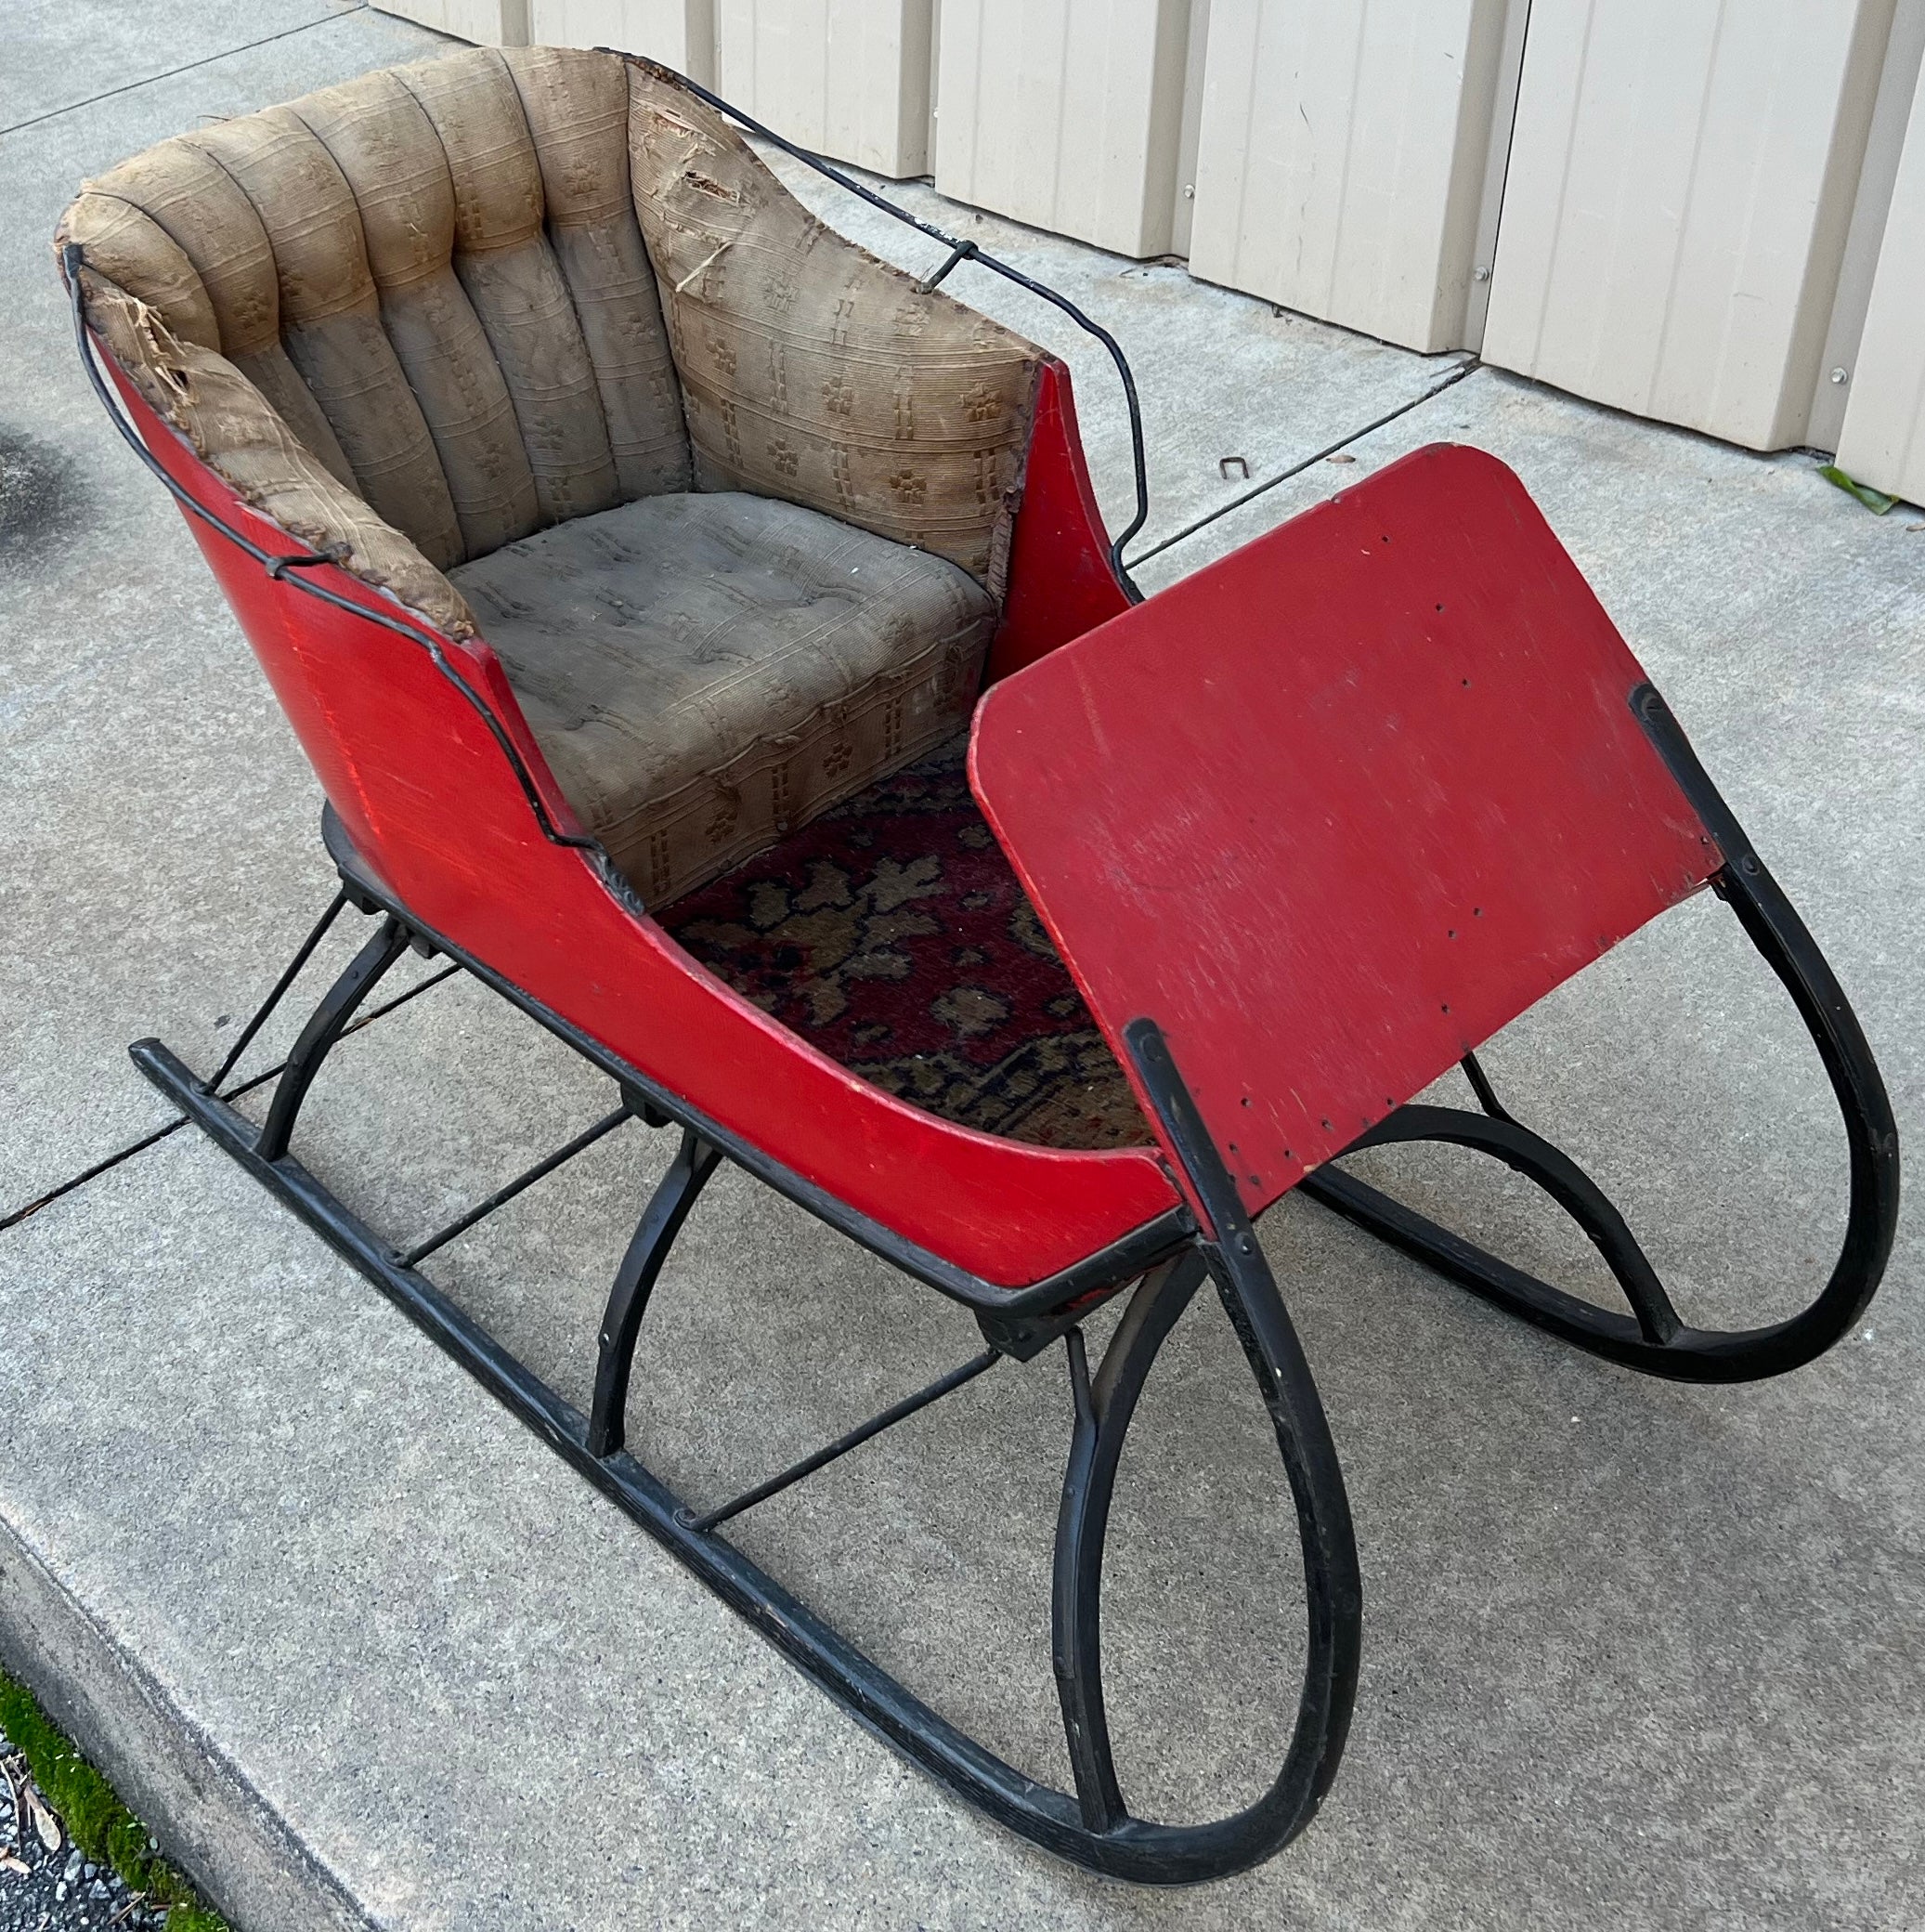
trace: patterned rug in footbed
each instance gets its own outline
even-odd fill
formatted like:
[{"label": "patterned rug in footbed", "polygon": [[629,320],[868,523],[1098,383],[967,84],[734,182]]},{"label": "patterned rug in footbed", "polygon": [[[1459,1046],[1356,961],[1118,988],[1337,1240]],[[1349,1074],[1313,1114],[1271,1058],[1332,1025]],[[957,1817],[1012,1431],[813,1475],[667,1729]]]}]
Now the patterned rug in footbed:
[{"label": "patterned rug in footbed", "polygon": [[958,738],[657,915],[668,931],[705,966],[821,1051],[889,1092],[970,1128],[1044,1145],[1097,1149],[1147,1143],[1151,1139],[1123,1075],[968,790],[965,738]]}]

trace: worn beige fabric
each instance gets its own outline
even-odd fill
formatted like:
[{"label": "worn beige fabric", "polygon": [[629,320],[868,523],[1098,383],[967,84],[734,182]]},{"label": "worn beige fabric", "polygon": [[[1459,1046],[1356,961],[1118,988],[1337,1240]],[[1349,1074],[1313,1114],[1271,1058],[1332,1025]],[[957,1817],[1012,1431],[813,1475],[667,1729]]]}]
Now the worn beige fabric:
[{"label": "worn beige fabric", "polygon": [[544,228],[542,187],[538,158],[515,87],[499,53],[477,52],[398,70],[398,76],[423,106],[443,146],[456,188],[456,271],[476,312],[514,403],[544,524],[610,508],[620,499],[610,440],[586,343]]},{"label": "worn beige fabric", "polygon": [[919,754],[963,724],[981,682],[1027,442],[1037,352],[1024,341],[875,259],[806,214],[720,118],[660,70],[614,55],[553,48],[475,49],[351,82],[163,143],[87,185],[59,231],[85,249],[90,316],[143,395],[243,497],[306,547],[327,551],[454,635],[473,634],[470,592],[566,795],[648,899],[675,897]]},{"label": "worn beige fabric", "polygon": [[456,202],[453,180],[436,131],[412,93],[392,72],[376,72],[303,98],[293,110],[332,155],[354,196],[384,333],[432,437],[460,532],[461,555],[475,555],[531,532],[541,520],[533,476],[503,374],[453,267]]},{"label": "worn beige fabric", "polygon": [[568,289],[597,385],[621,499],[689,489],[694,481],[683,402],[631,188],[628,144],[629,98],[625,67],[612,57],[570,49],[536,47],[502,51],[528,124],[540,172],[548,240]]},{"label": "worn beige fabric", "polygon": [[[329,422],[289,359],[281,342],[278,277],[267,231],[247,195],[219,163],[183,137],[163,142],[89,184],[89,194],[113,198],[149,217],[162,235],[177,247],[197,272],[214,314],[217,334],[203,346],[218,349],[257,386],[300,440],[341,483],[355,489],[355,476]],[[142,299],[162,307],[153,262],[122,252],[96,264],[116,282]]]},{"label": "worn beige fabric", "polygon": [[180,339],[218,350],[253,383],[303,447],[442,568],[553,522],[693,482],[681,395],[629,184],[627,72],[618,58],[562,49],[474,50],[358,80],[164,142],[87,185],[89,196],[127,211],[116,225],[98,205],[86,215],[101,273],[163,313]]},{"label": "worn beige fabric", "polygon": [[395,595],[452,637],[472,636],[475,624],[460,594],[408,538],[377,516],[299,443],[276,411],[262,408],[257,389],[228,358],[173,334],[159,311],[88,270],[86,289],[89,319],[150,403],[244,500],[309,549],[333,551],[347,570]]},{"label": "worn beige fabric", "polygon": [[985,591],[957,567],[783,501],[741,493],[657,496],[553,528],[457,569],[452,576],[504,667],[562,790],[646,901],[661,904],[683,894],[952,735],[968,721],[997,611]]},{"label": "worn beige fabric", "polygon": [[450,492],[423,415],[384,330],[357,199],[338,163],[292,107],[278,107],[227,122],[189,137],[242,188],[265,227],[277,273],[280,334],[289,358],[335,433],[364,499],[384,519],[405,530],[434,564],[445,568],[464,554]]},{"label": "worn beige fabric", "polygon": [[1009,531],[1027,445],[1037,350],[1020,337],[871,255],[808,214],[718,114],[650,62],[631,62],[631,166],[636,206],[659,282],[701,486],[781,496],[953,560],[1000,595]]},{"label": "worn beige fabric", "polygon": [[116,286],[139,288],[146,305],[177,341],[218,352],[222,334],[207,286],[197,268],[171,236],[140,208],[108,194],[91,190],[83,194],[65,213],[59,239],[80,242],[89,269]]}]

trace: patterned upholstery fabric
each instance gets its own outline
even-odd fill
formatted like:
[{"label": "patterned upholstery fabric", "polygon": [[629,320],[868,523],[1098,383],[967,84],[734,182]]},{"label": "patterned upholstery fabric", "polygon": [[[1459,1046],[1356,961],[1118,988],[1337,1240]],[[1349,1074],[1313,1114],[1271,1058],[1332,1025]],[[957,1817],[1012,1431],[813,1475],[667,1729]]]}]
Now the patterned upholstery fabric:
[{"label": "patterned upholstery fabric", "polygon": [[[83,246],[89,318],[150,402],[237,491],[304,545],[324,549],[457,637],[475,633],[472,589],[564,790],[647,896],[681,892],[924,749],[968,712],[993,618],[1026,447],[1037,352],[1029,344],[872,257],[806,214],[720,118],[659,69],[616,55],[541,48],[473,50],[376,74],[163,142],[85,186],[59,233]],[[747,490],[819,515],[786,518],[700,507],[688,493]],[[683,648],[688,626],[728,607],[735,613],[707,646]],[[860,530],[860,596],[828,580]],[[553,573],[566,561],[596,585],[564,594]],[[719,689],[697,702],[689,681],[707,661]],[[920,550],[886,566],[878,538]],[[673,498],[674,514],[609,516]],[[609,598],[643,618],[608,624]],[[618,675],[610,648],[638,654]]]},{"label": "patterned upholstery fabric", "polygon": [[480,50],[378,73],[164,142],[89,184],[64,225],[103,275],[152,302],[139,251],[153,228],[175,245],[205,292],[214,327],[188,325],[187,338],[233,359],[322,464],[442,569],[552,523],[650,492],[688,489],[691,461],[677,383],[628,182],[626,72],[612,59],[555,49]]},{"label": "patterned upholstery fabric", "polygon": [[956,566],[785,502],[742,493],[657,496],[553,528],[454,571],[454,579],[505,666],[530,725],[566,794],[647,901],[659,904],[700,884],[956,733],[968,720],[997,610],[985,591]]},{"label": "patterned upholstery fabric", "polygon": [[999,596],[1028,435],[1035,352],[1029,344],[850,243],[800,207],[717,113],[646,62],[631,68],[631,159],[637,210],[658,276],[701,486],[784,496],[954,560]]}]

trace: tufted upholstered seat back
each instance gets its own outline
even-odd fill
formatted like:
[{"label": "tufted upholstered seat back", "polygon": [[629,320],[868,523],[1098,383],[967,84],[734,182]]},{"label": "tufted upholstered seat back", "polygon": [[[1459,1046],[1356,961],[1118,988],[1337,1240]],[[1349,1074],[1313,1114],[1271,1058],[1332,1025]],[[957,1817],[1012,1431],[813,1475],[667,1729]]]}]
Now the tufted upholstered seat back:
[{"label": "tufted upholstered seat back", "polygon": [[137,241],[156,256],[168,252],[148,220],[177,246],[206,294],[175,331],[223,354],[256,385],[314,456],[442,570],[554,523],[653,493],[690,488],[690,457],[679,391],[629,183],[627,74],[618,60],[541,49],[470,55],[367,75],[301,99],[164,142],[89,185],[109,231],[87,249],[110,275]]},{"label": "tufted upholstered seat back", "polygon": [[60,229],[80,250],[88,316],[124,372],[209,466],[300,544],[325,551],[458,638],[484,629],[564,795],[636,886],[658,904],[750,855],[964,725],[995,629],[1028,442],[1039,352],[1020,337],[869,255],[802,209],[717,111],[663,70],[616,54],[540,48],[469,51],[384,72],[161,143],[85,186]]},{"label": "tufted upholstered seat back", "polygon": [[[465,613],[437,575],[540,529],[656,493],[718,488],[781,497],[951,559],[997,594],[1028,436],[1037,350],[1028,342],[878,260],[806,213],[720,116],[660,69],[610,53],[538,47],[474,50],[375,74],[161,143],[86,185],[60,228],[85,250],[93,318],[123,363],[216,470],[290,529],[358,551],[349,564],[460,632]],[[368,510],[407,550],[366,527]]]}]

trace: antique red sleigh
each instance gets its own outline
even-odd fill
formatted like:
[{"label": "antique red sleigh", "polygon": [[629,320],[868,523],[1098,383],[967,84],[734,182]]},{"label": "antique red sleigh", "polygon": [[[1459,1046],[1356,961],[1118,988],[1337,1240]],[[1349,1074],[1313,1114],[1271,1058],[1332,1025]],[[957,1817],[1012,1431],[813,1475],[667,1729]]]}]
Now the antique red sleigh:
[{"label": "antique red sleigh", "polygon": [[[700,87],[626,56],[533,50],[460,52],[166,142],[86,188],[59,238],[83,357],[109,412],[180,504],[319,775],[340,894],[217,1074],[202,1077],[154,1039],[132,1049],[145,1075],[548,1442],[869,1727],[994,1819],[1078,1864],[1142,1882],[1198,1881],[1259,1861],[1304,1828],[1336,1772],[1358,1677],[1361,1592],[1345,1489],[1317,1392],[1251,1221],[1294,1187],[1550,1334],[1645,1374],[1730,1381],[1791,1370],[1837,1340],[1873,1295],[1893,1234],[1898,1149],[1879,1076],[1836,981],[1660,699],[1514,476],[1476,450],[1426,448],[1145,603],[1121,564],[1136,522],[1112,544],[1095,511],[1063,364],[952,300],[938,284],[971,259],[1055,303],[1119,350],[1063,299],[791,150],[950,250],[918,283],[804,214]],[[1800,1009],[1837,1094],[1850,1151],[1849,1225],[1830,1279],[1795,1319],[1738,1333],[1691,1327],[1597,1185],[1498,1103],[1474,1050],[1564,979],[1706,884],[1726,901]],[[1028,1362],[1061,1343],[1074,1411],[1054,1555],[1053,1660],[1074,1789],[1041,1786],[940,1717],[729,1543],[727,1521],[1001,1361]],[[1294,1738],[1266,1794],[1208,1824],[1138,1820],[1119,1785],[1104,1709],[1099,1611],[1106,1524],[1125,1433],[1158,1348],[1205,1280],[1223,1301],[1271,1417],[1299,1521],[1307,1622]],[[982,1352],[733,1502],[687,1505],[624,1448],[629,1379],[650,1293],[705,1182],[726,1159],[977,1316]],[[400,1246],[367,1226],[290,1152],[309,1083],[358,1010],[410,946],[444,956],[565,1040],[614,1083],[614,1112],[446,1229]],[[423,1269],[445,1242],[628,1119],[680,1133],[607,1298],[590,1414],[572,1408],[455,1305]],[[1355,1179],[1341,1155],[1422,1139],[1481,1151],[1533,1181],[1578,1222],[1623,1289],[1622,1314],[1536,1279]],[[258,1128],[224,1086],[241,1053],[344,907],[376,923],[302,1030]],[[1079,1325],[1125,1290],[1132,1297],[1099,1365]],[[1413,1101],[1461,1065],[1476,1112]]]}]

